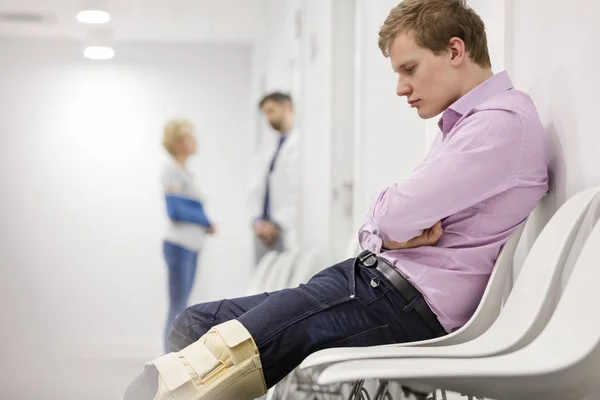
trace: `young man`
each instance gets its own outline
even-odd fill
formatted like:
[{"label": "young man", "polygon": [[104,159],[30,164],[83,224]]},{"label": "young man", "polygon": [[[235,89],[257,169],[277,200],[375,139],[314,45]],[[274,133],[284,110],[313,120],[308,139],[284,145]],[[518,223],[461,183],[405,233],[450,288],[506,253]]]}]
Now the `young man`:
[{"label": "young man", "polygon": [[169,341],[174,351],[149,363],[145,371],[131,386],[125,400],[178,399],[252,399],[259,396],[289,373],[310,353],[331,347],[379,345],[428,339],[459,329],[471,317],[480,299],[500,249],[520,223],[524,221],[547,190],[547,166],[543,128],[531,99],[513,88],[507,73],[492,74],[484,26],[480,17],[461,0],[406,0],[391,11],[380,32],[379,45],[398,75],[397,95],[404,97],[423,119],[440,115],[440,134],[425,161],[406,179],[391,185],[377,197],[358,236],[364,251],[358,258],[344,261],[321,272],[305,285],[279,292],[197,305],[189,308],[175,322]]}]

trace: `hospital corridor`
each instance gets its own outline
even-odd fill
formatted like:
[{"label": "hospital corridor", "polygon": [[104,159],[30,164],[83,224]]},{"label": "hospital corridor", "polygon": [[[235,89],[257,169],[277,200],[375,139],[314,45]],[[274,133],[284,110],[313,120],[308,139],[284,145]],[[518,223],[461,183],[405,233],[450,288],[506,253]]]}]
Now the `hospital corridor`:
[{"label": "hospital corridor", "polygon": [[0,290],[0,400],[600,400],[600,304],[595,293],[600,284],[600,137],[598,133],[600,4],[591,0],[133,0],[0,0]]}]

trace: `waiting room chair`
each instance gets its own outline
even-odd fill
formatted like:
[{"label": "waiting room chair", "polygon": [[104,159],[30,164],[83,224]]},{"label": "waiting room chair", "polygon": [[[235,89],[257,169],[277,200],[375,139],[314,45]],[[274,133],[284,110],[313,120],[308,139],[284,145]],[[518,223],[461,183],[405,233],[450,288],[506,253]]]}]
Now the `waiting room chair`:
[{"label": "waiting room chair", "polygon": [[[373,378],[414,383],[503,400],[578,400],[597,390],[600,385],[597,372],[600,367],[600,314],[597,309],[596,289],[600,284],[600,269],[597,264],[600,257],[600,224],[596,223],[575,263],[564,292],[547,325],[531,343],[513,352],[489,357],[460,359],[442,358],[425,358],[409,359],[405,358],[357,360],[340,363],[326,368],[319,378],[319,383],[325,384],[358,379]],[[534,245],[539,244],[543,234],[549,246],[538,247],[537,253],[543,268],[545,259],[541,256],[542,251],[551,252],[560,242],[551,241],[547,232],[556,229],[557,219],[571,226],[574,220],[564,219],[566,211],[587,196],[598,193],[598,189],[590,189],[575,196],[564,205],[544,230]],[[534,265],[526,262],[517,281],[519,285],[523,274]],[[589,209],[595,222],[598,218],[598,200],[594,209]],[[529,281],[532,286],[538,285],[539,280]]]},{"label": "waiting room chair", "polygon": [[264,255],[259,262],[253,275],[250,283],[246,291],[246,295],[252,295],[260,293],[267,291],[265,285],[266,278],[269,274],[274,264],[279,257],[279,253],[275,251],[271,251]]}]

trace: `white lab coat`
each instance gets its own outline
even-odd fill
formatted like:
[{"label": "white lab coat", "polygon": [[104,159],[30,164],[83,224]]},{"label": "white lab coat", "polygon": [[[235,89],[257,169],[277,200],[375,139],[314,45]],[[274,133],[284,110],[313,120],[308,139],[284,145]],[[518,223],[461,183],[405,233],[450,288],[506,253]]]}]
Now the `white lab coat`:
[{"label": "white lab coat", "polygon": [[[273,170],[270,176],[270,212],[271,218],[282,230],[283,245],[286,250],[298,246],[299,175],[298,154],[298,133],[292,130],[284,142],[276,159]],[[258,217],[262,215],[266,185],[266,179],[271,159],[275,151],[275,147],[268,146],[257,158],[253,176],[250,180],[250,204],[253,217]]]}]

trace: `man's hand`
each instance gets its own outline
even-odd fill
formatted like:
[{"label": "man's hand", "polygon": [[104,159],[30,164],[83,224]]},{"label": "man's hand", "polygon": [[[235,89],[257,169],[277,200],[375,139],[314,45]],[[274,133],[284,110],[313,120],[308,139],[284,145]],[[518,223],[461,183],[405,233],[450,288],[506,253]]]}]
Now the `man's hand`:
[{"label": "man's hand", "polygon": [[216,233],[216,228],[213,226],[211,226],[207,228],[206,229],[207,234],[208,234],[212,235]]},{"label": "man's hand", "polygon": [[279,227],[270,221],[259,220],[254,223],[254,229],[255,233],[259,236],[266,246],[270,247],[278,241],[280,233]]},{"label": "man's hand", "polygon": [[383,249],[388,250],[395,250],[413,248],[425,246],[431,246],[435,245],[443,233],[442,223],[438,222],[432,227],[426,230],[424,230],[422,234],[405,242],[383,241]]}]

